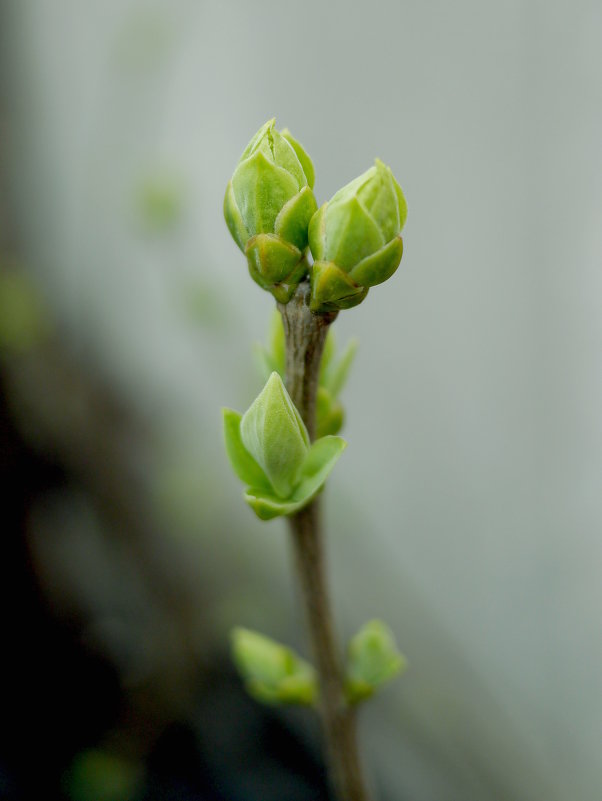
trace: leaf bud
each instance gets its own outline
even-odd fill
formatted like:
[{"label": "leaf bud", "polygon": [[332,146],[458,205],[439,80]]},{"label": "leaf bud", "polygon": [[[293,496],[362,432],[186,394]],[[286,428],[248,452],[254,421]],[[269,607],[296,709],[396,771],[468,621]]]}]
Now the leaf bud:
[{"label": "leaf bud", "polygon": [[348,647],[346,674],[346,690],[349,703],[357,703],[369,697],[382,685],[407,669],[407,659],[398,651],[392,631],[382,621],[373,620],[363,626],[351,640]]},{"label": "leaf bud", "polygon": [[245,681],[246,689],[256,700],[269,704],[281,703],[310,705],[315,702],[317,695],[317,680],[314,668],[291,649],[257,632],[244,628],[238,627],[231,632],[232,654],[235,665]]},{"label": "leaf bud", "polygon": [[288,131],[278,132],[273,119],[263,125],[246,147],[227,187],[224,202],[224,214],[227,225],[236,243],[246,256],[251,277],[263,288],[270,291],[279,302],[287,303],[308,270],[305,254],[308,243],[308,224],[318,206],[313,193],[314,171],[310,158]]},{"label": "leaf bud", "polygon": [[309,450],[310,444],[308,432],[278,373],[273,372],[262,391],[242,418],[240,428],[242,443],[263,470],[278,496],[284,498],[289,496],[295,483],[298,472]]},{"label": "leaf bud", "polygon": [[311,271],[311,309],[316,313],[350,308],[362,302],[370,287],[383,282],[393,275],[401,260],[404,245],[400,234],[407,216],[407,205],[402,191],[389,168],[377,158],[374,166],[341,189],[312,216],[309,228],[309,242],[314,261]]},{"label": "leaf bud", "polygon": [[235,473],[248,486],[244,498],[261,519],[267,520],[277,516],[293,514],[307,504],[321,489],[346,445],[345,441],[335,436],[325,436],[311,443],[305,426],[278,373],[273,371],[259,396],[244,415],[229,409],[224,409],[224,434],[227,453]]}]

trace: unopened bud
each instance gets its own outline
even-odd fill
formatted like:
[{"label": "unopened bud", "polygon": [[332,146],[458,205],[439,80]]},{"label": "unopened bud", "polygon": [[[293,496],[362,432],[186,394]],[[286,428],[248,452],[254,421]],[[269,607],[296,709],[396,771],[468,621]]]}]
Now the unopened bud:
[{"label": "unopened bud", "polygon": [[400,234],[407,216],[407,205],[402,191],[389,168],[377,159],[374,166],[340,190],[312,216],[309,229],[309,243],[315,261],[311,273],[311,307],[314,312],[323,312],[350,308],[360,303],[366,297],[369,287],[379,284],[392,276],[401,261],[403,244]]},{"label": "unopened bud", "polygon": [[279,302],[286,303],[307,272],[305,253],[308,243],[308,224],[318,205],[312,192],[314,176],[313,166],[309,157],[288,131],[281,133],[275,130],[273,118],[259,130],[243,152],[232,178],[228,184],[224,201],[224,216],[233,238],[246,256],[251,277],[262,287],[272,292]]},{"label": "unopened bud", "polygon": [[249,693],[258,700],[270,704],[284,703],[309,705],[315,702],[317,694],[317,681],[314,668],[291,649],[257,632],[243,628],[235,628],[231,635],[233,659],[244,680]]},{"label": "unopened bud", "polygon": [[392,631],[380,620],[372,620],[361,628],[349,643],[347,660],[346,681],[347,695],[350,703],[356,703],[369,697],[382,685],[404,671],[407,666],[406,658],[398,651]]}]

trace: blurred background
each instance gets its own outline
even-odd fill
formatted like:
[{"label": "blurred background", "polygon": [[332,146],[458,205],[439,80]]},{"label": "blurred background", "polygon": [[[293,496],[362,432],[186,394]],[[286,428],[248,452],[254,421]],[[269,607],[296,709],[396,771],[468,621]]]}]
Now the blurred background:
[{"label": "blurred background", "polygon": [[320,204],[379,157],[391,166],[409,201],[404,258],[397,276],[335,322],[339,344],[357,335],[361,346],[344,397],[349,447],[328,485],[327,500],[330,572],[341,639],[376,615],[391,625],[411,669],[361,711],[360,736],[370,780],[380,801],[596,801],[602,784],[602,313],[602,7],[597,0],[445,0],[371,3],[165,0],[4,0],[0,14],[0,445],[3,616],[0,799],[290,801],[327,799],[316,724],[310,713],[262,708],[246,698],[228,658],[228,630],[236,623],[256,628],[307,652],[282,520],[261,525],[245,505],[222,448],[220,406],[246,409],[261,387],[250,344],[264,340],[274,300],[253,283],[222,219],[222,195],[242,149],[265,119],[290,128],[314,158]]}]

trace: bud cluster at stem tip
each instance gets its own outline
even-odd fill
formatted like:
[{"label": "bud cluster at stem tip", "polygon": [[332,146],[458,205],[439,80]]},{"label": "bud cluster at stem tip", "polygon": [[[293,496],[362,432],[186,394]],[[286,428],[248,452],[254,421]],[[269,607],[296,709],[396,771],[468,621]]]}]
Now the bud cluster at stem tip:
[{"label": "bud cluster at stem tip", "polygon": [[[407,205],[403,193],[390,168],[377,158],[370,169],[346,185],[318,209],[313,192],[314,168],[306,152],[287,130],[277,132],[274,120],[269,120],[256,134],[243,152],[226,192],[224,203],[224,215],[230,232],[247,259],[250,274],[258,284],[272,293],[279,302],[287,304],[300,282],[309,274],[311,282],[311,310],[318,314],[350,308],[362,302],[371,287],[383,282],[393,275],[400,263],[403,251],[401,232],[407,218]],[[308,245],[315,262],[310,266],[307,259]]]}]

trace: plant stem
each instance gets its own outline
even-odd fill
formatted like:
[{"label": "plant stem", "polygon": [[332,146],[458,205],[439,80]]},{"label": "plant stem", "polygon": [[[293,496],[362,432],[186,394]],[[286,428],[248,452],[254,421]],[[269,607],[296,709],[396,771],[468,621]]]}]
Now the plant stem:
[{"label": "plant stem", "polygon": [[[331,781],[340,801],[370,801],[362,773],[358,752],[354,711],[345,701],[342,666],[337,646],[327,585],[320,502],[318,498],[289,519],[297,573],[308,625],[314,659],[318,670],[320,685],[320,709]],[[307,427],[311,440],[315,438],[315,407],[322,351],[329,327],[338,313],[318,315],[311,312],[308,305],[309,284],[304,280],[288,304],[278,306],[283,319],[286,342],[286,387]]]}]

